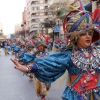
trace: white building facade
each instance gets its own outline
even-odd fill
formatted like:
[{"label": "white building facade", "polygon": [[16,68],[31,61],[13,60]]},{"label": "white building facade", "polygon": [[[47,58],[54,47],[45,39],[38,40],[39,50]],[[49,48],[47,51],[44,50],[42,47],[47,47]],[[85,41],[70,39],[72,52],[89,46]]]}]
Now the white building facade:
[{"label": "white building facade", "polygon": [[47,2],[50,0],[26,0],[26,13],[27,11],[26,16],[26,21],[27,27],[29,27],[30,32],[33,32],[39,29],[40,26],[39,26],[42,21],[43,23],[45,19],[48,18],[48,11],[45,9],[49,9],[48,8],[49,3]]},{"label": "white building facade", "polygon": [[16,25],[15,23],[15,34],[17,34],[22,31],[21,23],[17,23]]},{"label": "white building facade", "polygon": [[1,22],[0,23],[0,35],[4,34],[3,33],[3,26]]}]

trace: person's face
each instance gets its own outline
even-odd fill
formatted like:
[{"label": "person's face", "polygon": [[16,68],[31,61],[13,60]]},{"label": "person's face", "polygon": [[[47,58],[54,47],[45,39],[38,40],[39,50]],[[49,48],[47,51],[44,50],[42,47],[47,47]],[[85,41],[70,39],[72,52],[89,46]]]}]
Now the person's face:
[{"label": "person's face", "polygon": [[80,35],[77,41],[77,46],[80,48],[85,48],[89,47],[92,41],[93,31],[85,31],[81,33],[80,34]]},{"label": "person's face", "polygon": [[44,49],[44,46],[40,45],[38,48],[38,49],[41,53]]},{"label": "person's face", "polygon": [[29,47],[28,49],[30,52],[33,48],[34,47]]}]

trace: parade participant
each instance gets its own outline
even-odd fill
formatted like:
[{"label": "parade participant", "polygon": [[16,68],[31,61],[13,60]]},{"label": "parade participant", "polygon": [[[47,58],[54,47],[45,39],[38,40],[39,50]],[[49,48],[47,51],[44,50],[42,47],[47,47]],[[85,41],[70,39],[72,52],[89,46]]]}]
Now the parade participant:
[{"label": "parade participant", "polygon": [[7,46],[4,46],[4,54],[6,55],[10,54],[8,52]]},{"label": "parade participant", "polygon": [[49,54],[46,52],[46,50],[47,47],[44,42],[40,41],[39,40],[36,44],[37,52],[36,53],[36,57],[43,58]]},{"label": "parade participant", "polygon": [[6,55],[10,54],[8,52],[8,48],[7,50],[8,46],[8,42],[6,40],[4,43],[4,51],[5,55]]},{"label": "parade participant", "polygon": [[26,53],[26,48],[24,44],[22,43],[20,47],[20,52],[18,54],[18,62],[23,65],[24,65],[23,61],[22,60],[24,56],[24,53]]},{"label": "parade participant", "polygon": [[69,84],[64,91],[62,96],[62,100],[100,100],[100,46],[96,46],[92,44],[100,39],[100,32],[97,32],[93,29],[92,24],[92,19],[89,14],[89,12],[76,10],[69,13],[64,20],[63,27],[67,35],[70,40],[70,46],[67,47],[67,50],[60,52],[54,53],[49,55],[44,58],[35,58],[34,60],[34,64],[33,64],[31,69],[28,69],[18,63],[16,60],[12,59],[10,60],[16,65],[16,69],[17,69],[23,72],[29,72],[34,73],[35,77],[41,81],[45,83],[50,83],[54,81],[65,73],[66,69],[68,70],[70,82]]},{"label": "parade participant", "polygon": [[[35,53],[30,55],[29,52],[25,53],[23,58],[24,62],[29,63],[32,61],[35,62],[31,59],[29,58],[32,57],[33,54],[36,58],[43,58],[48,55],[48,54],[45,49],[48,47],[43,43],[45,42],[38,41],[35,45],[35,46],[37,50]],[[35,77],[34,76],[35,87],[37,95],[40,96],[42,100],[45,100],[45,96],[47,95],[47,91],[49,90],[50,86],[50,84],[46,84],[42,82],[41,82]],[[30,78],[31,81],[33,78],[33,74],[32,73],[28,73],[30,74],[27,74]],[[29,64],[27,64],[27,66],[29,69],[31,65]],[[29,59],[29,60],[28,61],[28,59]]]},{"label": "parade participant", "polygon": [[47,48],[49,53],[52,49],[52,44],[49,42]]},{"label": "parade participant", "polygon": [[18,45],[17,44],[13,50],[15,55],[15,58],[18,58],[18,53],[20,50],[20,46]]},{"label": "parade participant", "polygon": [[33,51],[34,45],[30,44],[27,44],[27,52],[31,54],[33,54]]},{"label": "parade participant", "polygon": [[[35,77],[34,76],[35,86],[37,95],[41,97],[41,100],[45,100],[45,96],[47,95],[47,91],[49,90],[50,86],[50,84],[46,84],[40,81]],[[37,52],[36,53],[36,57],[39,58],[43,58],[48,55],[48,54],[45,49],[48,47],[43,43],[45,42],[39,41],[36,43]]]},{"label": "parade participant", "polygon": [[0,46],[0,55],[1,57],[2,48]]},{"label": "parade participant", "polygon": [[[27,45],[27,53],[32,54],[33,54],[33,51],[34,45],[29,43]],[[31,65],[32,67],[33,61],[32,61],[30,62],[25,66],[29,68],[30,68]],[[29,76],[29,80],[32,81],[33,79],[33,73],[30,73]]]},{"label": "parade participant", "polygon": [[10,44],[12,54],[14,54],[14,49],[16,46],[16,44],[13,40]]}]

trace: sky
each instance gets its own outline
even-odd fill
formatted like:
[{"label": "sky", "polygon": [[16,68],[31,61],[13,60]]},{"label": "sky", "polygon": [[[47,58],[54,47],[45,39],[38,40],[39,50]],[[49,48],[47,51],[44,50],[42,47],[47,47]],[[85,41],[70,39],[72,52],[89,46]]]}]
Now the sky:
[{"label": "sky", "polygon": [[0,23],[1,21],[3,25],[3,29],[4,35],[10,34],[14,33],[14,27],[16,23],[21,23],[22,21],[22,13],[24,10],[24,8],[26,4],[25,0],[0,0]]}]

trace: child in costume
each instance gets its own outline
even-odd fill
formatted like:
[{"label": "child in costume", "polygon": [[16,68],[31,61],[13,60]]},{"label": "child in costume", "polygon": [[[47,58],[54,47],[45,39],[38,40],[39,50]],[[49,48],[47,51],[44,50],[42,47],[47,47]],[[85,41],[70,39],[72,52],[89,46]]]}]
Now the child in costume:
[{"label": "child in costume", "polygon": [[49,55],[44,58],[34,58],[34,64],[33,64],[31,69],[27,69],[27,68],[19,64],[16,60],[12,59],[11,59],[14,64],[16,65],[16,69],[21,70],[19,71],[25,72],[34,73],[35,77],[41,81],[45,83],[49,83],[53,82],[65,73],[66,70],[68,70],[70,82],[69,84],[64,91],[62,95],[62,100],[100,100],[100,45],[98,46],[91,44],[100,39],[100,32],[96,32],[92,25],[92,19],[88,12],[75,10],[69,13],[64,20],[63,26],[65,33],[66,31],[67,36],[70,40],[70,44],[67,48],[66,50],[55,53]]}]

